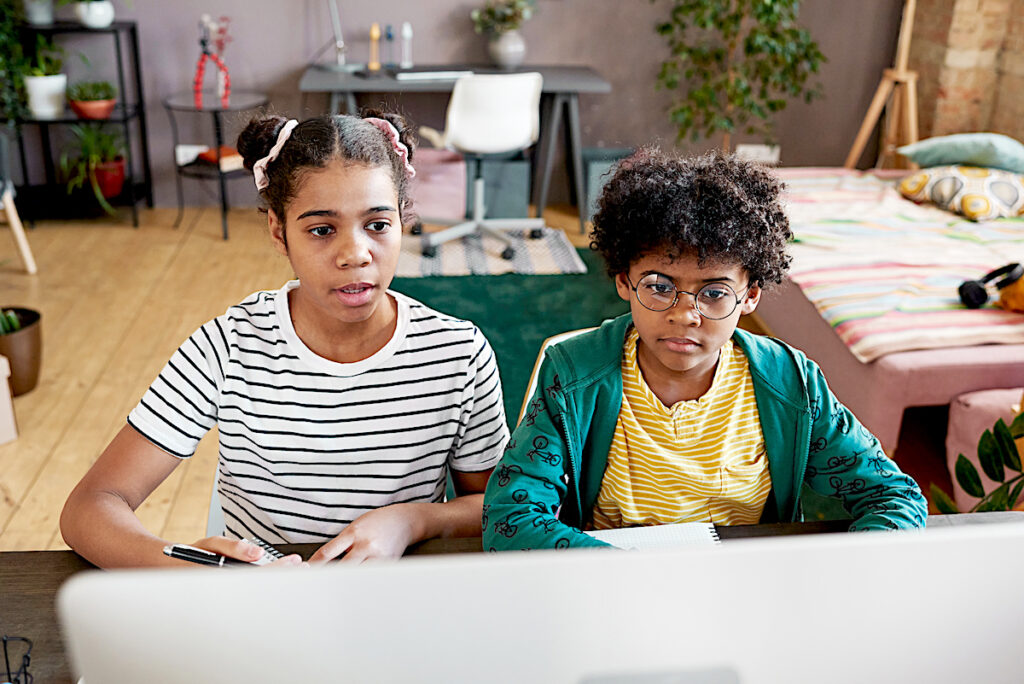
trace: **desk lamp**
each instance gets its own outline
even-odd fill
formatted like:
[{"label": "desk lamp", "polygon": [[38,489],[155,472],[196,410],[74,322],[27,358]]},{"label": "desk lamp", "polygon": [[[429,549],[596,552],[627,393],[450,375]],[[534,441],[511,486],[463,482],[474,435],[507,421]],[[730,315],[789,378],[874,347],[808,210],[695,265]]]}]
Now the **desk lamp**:
[{"label": "desk lamp", "polygon": [[[334,39],[333,42],[335,54],[335,61],[330,61],[318,64],[320,68],[333,71],[355,72],[363,69],[365,65],[348,63],[345,55],[347,48],[343,36],[337,0],[327,0]],[[330,47],[330,43],[324,47],[318,55]]]}]

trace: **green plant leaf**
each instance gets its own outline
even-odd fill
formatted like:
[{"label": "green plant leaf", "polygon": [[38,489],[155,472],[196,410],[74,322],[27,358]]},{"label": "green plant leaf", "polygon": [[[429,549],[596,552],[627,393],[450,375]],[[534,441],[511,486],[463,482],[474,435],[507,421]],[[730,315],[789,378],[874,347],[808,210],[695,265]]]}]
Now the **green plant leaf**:
[{"label": "green plant leaf", "polygon": [[931,483],[930,489],[932,501],[941,514],[954,514],[960,512],[952,498],[939,488],[935,483]]},{"label": "green plant leaf", "polygon": [[1003,446],[990,430],[986,430],[979,439],[978,448],[978,458],[983,471],[992,480],[998,482],[1002,482],[1005,477],[1003,464],[1004,460],[1002,449]]},{"label": "green plant leaf", "polygon": [[974,465],[962,454],[960,454],[955,465],[955,474],[957,482],[964,490],[969,495],[976,498],[980,498],[984,496],[984,490],[978,473]]},{"label": "green plant leaf", "polygon": [[1014,471],[1021,472],[1021,460],[1013,437],[1006,423],[1000,417],[995,424],[995,437],[1000,447],[1001,457],[1006,466]]},{"label": "green plant leaf", "polygon": [[1008,510],[1008,498],[1006,488],[1000,488],[995,490],[986,498],[982,502],[975,510],[978,512],[1003,511]]},{"label": "green plant leaf", "polygon": [[1024,436],[1024,410],[1019,415],[1014,418],[1009,428],[1011,435],[1016,439]]},{"label": "green plant leaf", "polygon": [[1024,480],[1020,480],[1012,490],[1008,498],[1008,508],[1013,509],[1016,505],[1021,493],[1024,488]]}]

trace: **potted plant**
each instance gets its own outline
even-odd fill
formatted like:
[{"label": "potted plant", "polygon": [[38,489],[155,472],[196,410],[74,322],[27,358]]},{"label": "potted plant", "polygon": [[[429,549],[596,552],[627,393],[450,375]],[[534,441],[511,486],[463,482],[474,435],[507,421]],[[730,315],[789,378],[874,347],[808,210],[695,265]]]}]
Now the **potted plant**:
[{"label": "potted plant", "polygon": [[57,0],[57,5],[64,5],[70,3],[74,5],[74,13],[79,22],[89,28],[106,28],[113,23],[115,16],[115,10],[111,0]]},{"label": "potted plant", "polygon": [[523,23],[532,17],[534,9],[534,0],[488,0],[482,8],[474,9],[470,14],[477,34],[485,34],[489,37],[488,48],[490,56],[499,67],[510,69],[517,67],[523,62],[525,55],[525,43],[519,31]]},{"label": "potted plant", "polygon": [[28,392],[36,386],[38,379],[42,353],[41,316],[39,312],[31,309],[16,307],[0,310],[0,354],[8,359],[11,371],[10,382],[12,395],[17,396]]},{"label": "potted plant", "polygon": [[20,39],[20,30],[23,23],[21,0],[0,0],[0,119],[10,124],[23,116],[24,107],[22,94],[24,85],[23,78],[28,66]]},{"label": "potted plant", "polygon": [[51,25],[54,21],[54,0],[22,0],[26,18],[29,24],[37,26]]},{"label": "potted plant", "polygon": [[659,87],[683,93],[670,105],[669,116],[678,129],[678,139],[712,138],[721,132],[723,151],[730,152],[733,132],[764,135],[769,142],[772,138],[772,116],[786,107],[788,99],[802,96],[807,102],[821,95],[819,83],[809,87],[808,80],[826,59],[808,32],[796,23],[799,0],[673,0],[668,19],[657,26],[657,33],[666,39],[671,55],[662,65],[657,80]]},{"label": "potted plant", "polygon": [[120,195],[125,181],[125,172],[122,139],[116,134],[105,131],[102,124],[71,125],[70,130],[76,138],[77,147],[72,155],[66,154],[62,155],[60,164],[69,194],[84,187],[87,182],[97,202],[110,216],[117,213],[107,200]]},{"label": "potted plant", "polygon": [[29,65],[28,73],[23,77],[28,98],[28,108],[35,119],[56,119],[64,112],[67,77],[61,70],[63,66],[63,51],[50,38],[38,33],[35,54]]},{"label": "potted plant", "polygon": [[[985,475],[994,482],[999,483],[997,487],[986,494],[981,478],[974,464],[961,453],[955,463],[955,475],[957,482],[969,496],[977,498],[977,502],[968,512],[1020,510],[1024,505],[1021,501],[1021,496],[1024,491],[1024,475],[1018,441],[1024,437],[1024,412],[1007,425],[1003,418],[998,419],[991,430],[985,430],[978,442],[978,461]],[[953,498],[932,482],[931,488],[932,500],[939,511],[944,514],[960,512]]]},{"label": "potted plant", "polygon": [[109,81],[87,81],[74,83],[68,89],[68,100],[71,108],[78,117],[83,119],[100,120],[109,118],[116,102],[116,89]]}]

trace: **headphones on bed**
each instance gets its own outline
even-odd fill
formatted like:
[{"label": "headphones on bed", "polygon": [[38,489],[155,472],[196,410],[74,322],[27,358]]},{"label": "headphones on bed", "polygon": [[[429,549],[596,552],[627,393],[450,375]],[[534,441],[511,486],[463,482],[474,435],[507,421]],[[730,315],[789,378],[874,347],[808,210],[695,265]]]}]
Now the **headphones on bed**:
[{"label": "headphones on bed", "polygon": [[1000,279],[995,282],[996,288],[1001,289],[1010,285],[1024,277],[1024,267],[1019,263],[1011,263],[985,274],[981,279],[964,281],[958,288],[960,299],[965,306],[970,309],[978,309],[987,302],[989,297],[986,285],[993,280]]}]

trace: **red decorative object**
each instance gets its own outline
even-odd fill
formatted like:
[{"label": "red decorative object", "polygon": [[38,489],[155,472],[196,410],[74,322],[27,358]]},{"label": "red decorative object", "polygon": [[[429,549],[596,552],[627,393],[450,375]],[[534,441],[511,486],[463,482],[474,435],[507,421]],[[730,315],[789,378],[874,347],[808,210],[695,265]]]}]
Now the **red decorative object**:
[{"label": "red decorative object", "polygon": [[201,54],[197,63],[193,86],[195,106],[198,110],[203,108],[203,82],[205,74],[206,61],[211,60],[217,67],[219,73],[223,79],[223,87],[220,98],[222,107],[228,107],[230,98],[230,79],[227,67],[218,54],[211,49],[211,26],[223,26],[223,29],[217,29],[218,36],[217,41],[218,45],[225,46],[229,39],[226,33],[226,17],[222,17],[222,22],[212,22],[208,16],[204,15],[199,23],[200,29],[200,40]]}]

